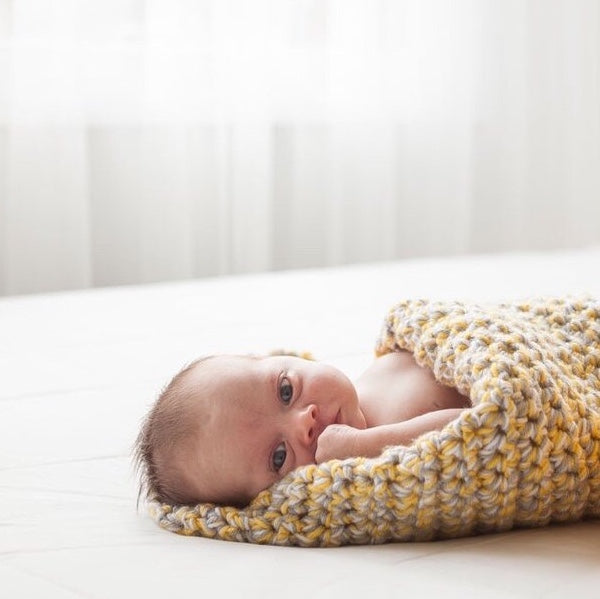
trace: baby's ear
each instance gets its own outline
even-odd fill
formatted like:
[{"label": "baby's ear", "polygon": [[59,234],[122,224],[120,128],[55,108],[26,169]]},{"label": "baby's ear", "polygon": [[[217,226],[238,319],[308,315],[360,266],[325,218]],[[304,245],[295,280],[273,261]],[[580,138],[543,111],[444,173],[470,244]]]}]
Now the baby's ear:
[{"label": "baby's ear", "polygon": [[292,356],[299,357],[303,359],[315,361],[315,359],[311,352],[306,351],[298,352],[293,350],[279,349],[275,349],[270,351],[268,355],[272,356],[283,355],[287,355]]}]

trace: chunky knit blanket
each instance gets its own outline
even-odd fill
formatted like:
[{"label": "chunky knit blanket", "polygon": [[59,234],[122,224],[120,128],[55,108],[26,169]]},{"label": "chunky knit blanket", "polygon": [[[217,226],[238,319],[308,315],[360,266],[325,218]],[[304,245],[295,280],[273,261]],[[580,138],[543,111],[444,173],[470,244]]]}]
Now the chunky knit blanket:
[{"label": "chunky knit blanket", "polygon": [[245,509],[207,504],[192,506],[170,506],[151,500],[149,509],[162,527],[181,534],[280,545],[323,546],[431,540],[577,520],[586,517],[600,517],[600,301],[555,299],[489,306],[405,300],[388,313],[376,350],[378,355],[402,349],[411,351],[420,365],[430,368],[441,383],[452,386],[471,399],[473,406],[440,431],[427,433],[408,446],[390,447],[374,460],[358,457],[301,467],[258,495]]}]

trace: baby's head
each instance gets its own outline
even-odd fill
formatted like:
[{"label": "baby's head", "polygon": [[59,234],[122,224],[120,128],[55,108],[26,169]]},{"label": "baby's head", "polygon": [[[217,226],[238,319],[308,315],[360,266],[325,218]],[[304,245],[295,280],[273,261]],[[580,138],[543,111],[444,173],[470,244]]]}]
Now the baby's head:
[{"label": "baby's head", "polygon": [[246,504],[257,494],[297,467],[315,462],[317,439],[326,427],[335,422],[364,429],[365,423],[354,387],[348,378],[336,368],[321,363],[285,355],[259,357],[223,355],[213,356],[196,361],[177,374],[161,394],[146,418],[135,445],[135,458],[146,492],[170,504],[191,504],[206,502],[239,505]]}]

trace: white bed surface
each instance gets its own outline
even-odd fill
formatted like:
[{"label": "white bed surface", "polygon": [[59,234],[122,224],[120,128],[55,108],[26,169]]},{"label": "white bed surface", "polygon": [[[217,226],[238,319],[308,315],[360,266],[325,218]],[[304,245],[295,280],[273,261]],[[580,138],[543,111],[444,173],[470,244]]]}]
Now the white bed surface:
[{"label": "white bed surface", "polygon": [[159,390],[179,368],[199,355],[223,352],[262,352],[277,347],[307,349],[356,377],[371,361],[374,341],[386,308],[405,297],[494,301],[538,295],[600,294],[600,248],[568,252],[417,260],[331,269],[264,274],[187,282],[1,299],[0,306],[0,581],[1,597],[74,597],[257,596],[326,597],[341,593],[353,595],[378,592],[466,597],[555,597],[600,595],[600,521],[433,543],[320,549],[276,548],[181,537],[159,529],[145,514],[135,514],[135,486],[128,455],[142,417]]}]

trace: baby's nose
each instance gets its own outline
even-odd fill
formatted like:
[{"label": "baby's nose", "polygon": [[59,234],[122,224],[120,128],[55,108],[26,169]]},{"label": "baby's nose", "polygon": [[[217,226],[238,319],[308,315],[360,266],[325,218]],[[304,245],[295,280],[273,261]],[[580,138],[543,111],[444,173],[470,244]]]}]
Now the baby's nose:
[{"label": "baby's nose", "polygon": [[317,429],[318,409],[316,405],[312,404],[306,407],[300,414],[299,431],[300,440],[304,445],[309,446],[313,444],[316,441]]}]

